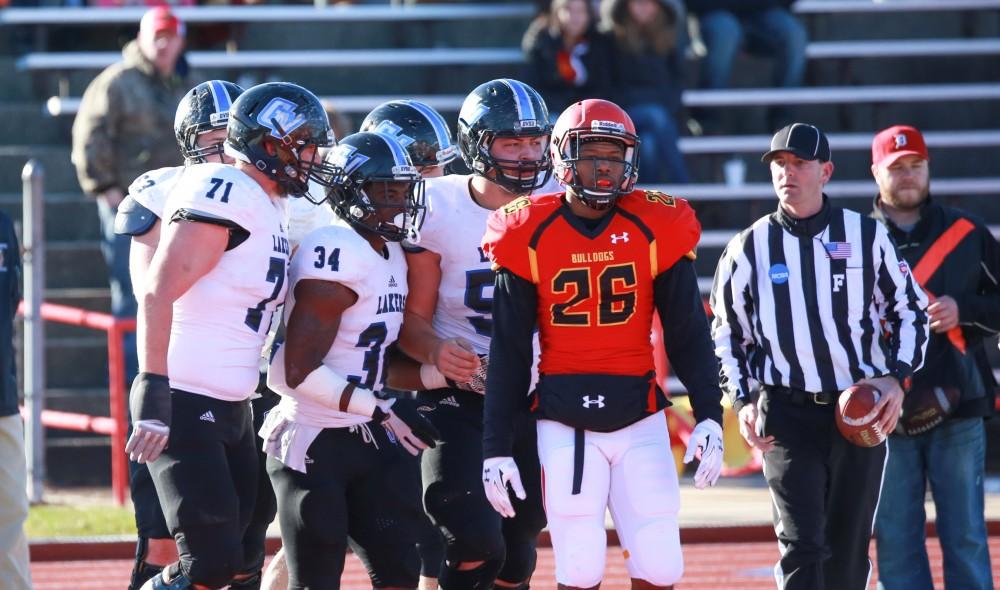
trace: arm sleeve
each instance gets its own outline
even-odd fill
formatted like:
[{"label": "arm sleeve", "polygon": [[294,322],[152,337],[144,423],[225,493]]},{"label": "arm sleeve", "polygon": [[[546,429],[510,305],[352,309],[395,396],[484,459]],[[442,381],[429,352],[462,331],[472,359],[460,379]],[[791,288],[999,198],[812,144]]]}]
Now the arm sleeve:
[{"label": "arm sleeve", "polygon": [[753,303],[750,294],[750,282],[752,278],[752,266],[744,251],[746,236],[742,234],[729,243],[717,267],[710,300],[710,305],[713,313],[712,332],[716,356],[720,363],[721,386],[729,397],[737,413],[742,406],[753,401],[751,396],[753,379],[749,361],[754,345],[751,318]]},{"label": "arm sleeve", "polygon": [[990,335],[1000,332],[1000,245],[987,228],[980,225],[978,229],[982,234],[981,258],[976,268],[979,276],[979,293],[963,295],[955,297],[959,310],[960,325],[978,329]]},{"label": "arm sleeve", "polygon": [[693,262],[685,257],[654,280],[654,301],[663,326],[664,347],[672,368],[688,391],[696,420],[712,419],[722,425],[721,390],[719,386],[719,364],[714,354],[708,322],[703,307]]},{"label": "arm sleeve", "polygon": [[900,257],[884,225],[878,224],[876,230],[876,240],[878,249],[881,253],[875,286],[885,304],[884,319],[890,330],[890,352],[889,369],[901,382],[922,366],[929,334],[929,324],[926,312],[928,301],[926,294],[914,279],[905,261]]},{"label": "arm sleeve", "polygon": [[81,187],[87,194],[96,194],[114,186],[123,186],[129,179],[118,178],[115,163],[118,156],[115,149],[119,132],[117,114],[121,108],[117,99],[118,90],[114,79],[108,79],[104,76],[99,76],[88,88],[83,97],[81,107],[73,126],[73,159]]},{"label": "arm sleeve", "polygon": [[532,343],[537,314],[537,292],[534,284],[501,267],[496,274],[493,302],[493,332],[490,349],[490,359],[487,376],[487,393],[485,397],[483,448],[485,458],[511,456],[513,443],[513,421],[516,415],[527,408],[529,402],[528,391],[530,386],[533,351]]}]

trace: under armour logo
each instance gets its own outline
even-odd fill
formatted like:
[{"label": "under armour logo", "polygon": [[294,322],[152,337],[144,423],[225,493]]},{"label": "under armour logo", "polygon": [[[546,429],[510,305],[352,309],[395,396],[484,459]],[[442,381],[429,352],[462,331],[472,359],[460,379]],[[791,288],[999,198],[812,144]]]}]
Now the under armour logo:
[{"label": "under armour logo", "polygon": [[895,145],[895,149],[900,149],[907,145],[907,138],[905,134],[898,134],[894,136]]},{"label": "under armour logo", "polygon": [[834,274],[832,278],[833,278],[833,292],[839,292],[844,283],[845,279],[845,274]]},{"label": "under armour logo", "polygon": [[601,395],[593,396],[582,396],[583,401],[582,406],[586,408],[589,408],[596,405],[599,409],[605,407],[605,396]]},{"label": "under armour logo", "polygon": [[627,243],[629,240],[629,236],[628,232],[622,232],[622,235],[615,234],[611,234],[611,240],[612,244],[616,244],[620,241]]}]

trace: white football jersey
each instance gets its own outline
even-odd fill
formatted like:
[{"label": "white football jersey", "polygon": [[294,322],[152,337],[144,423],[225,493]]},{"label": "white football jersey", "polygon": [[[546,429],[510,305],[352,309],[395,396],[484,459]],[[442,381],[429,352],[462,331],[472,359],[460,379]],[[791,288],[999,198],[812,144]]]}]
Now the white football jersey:
[{"label": "white football jersey", "polygon": [[[343,313],[334,341],[324,358],[323,363],[341,377],[374,391],[381,390],[385,377],[384,349],[397,339],[402,322],[407,289],[406,275],[407,267],[402,249],[398,243],[386,242],[387,257],[375,251],[368,242],[344,221],[337,219],[334,223],[311,232],[302,241],[291,262],[289,295],[285,307],[286,324],[295,305],[294,290],[298,280],[309,279],[338,282],[358,295],[357,301]],[[368,417],[325,408],[309,401],[283,397],[280,403],[286,416],[300,423],[327,428],[346,427],[370,421]]]},{"label": "white football jersey", "polygon": [[164,207],[171,191],[186,170],[186,166],[178,166],[174,167],[166,167],[148,171],[134,180],[128,189],[128,194],[137,202],[161,219]]},{"label": "white football jersey", "polygon": [[284,198],[272,200],[254,180],[233,166],[206,163],[190,166],[172,190],[163,212],[163,219],[173,223],[180,217],[206,220],[232,227],[230,245],[217,264],[174,303],[168,358],[168,374],[173,388],[228,401],[238,401],[250,398],[258,383],[259,359],[275,308],[285,299],[289,248],[285,224],[286,216]]},{"label": "white football jersey", "polygon": [[[316,204],[304,197],[289,197],[287,207],[289,216],[288,227],[289,240],[294,251],[304,237],[314,230],[333,223],[335,216],[333,209],[327,202]],[[309,191],[313,198],[317,198],[325,194],[323,187],[310,180],[309,185]]]},{"label": "white football jersey", "polygon": [[[440,254],[442,275],[432,326],[441,338],[463,337],[472,344],[477,354],[488,354],[492,329],[492,297],[495,273],[491,268],[491,263],[480,247],[486,229],[488,216],[494,211],[479,206],[471,197],[468,187],[470,175],[451,175],[426,180],[427,211],[420,232],[420,243],[413,246]],[[553,178],[546,184],[531,194],[548,194],[565,190]]]}]

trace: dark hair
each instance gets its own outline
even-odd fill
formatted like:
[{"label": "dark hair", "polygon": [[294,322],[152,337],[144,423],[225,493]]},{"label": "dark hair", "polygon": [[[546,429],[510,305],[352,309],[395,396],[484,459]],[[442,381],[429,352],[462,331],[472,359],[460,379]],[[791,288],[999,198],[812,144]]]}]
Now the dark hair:
[{"label": "dark hair", "polygon": [[619,45],[632,53],[640,53],[648,49],[660,55],[666,55],[675,50],[678,44],[678,28],[686,25],[680,19],[677,9],[673,4],[659,0],[652,0],[659,8],[658,13],[652,22],[644,25],[634,21],[628,10],[629,0],[611,0],[605,2],[606,13],[605,18],[607,27],[615,37]]},{"label": "dark hair", "polygon": [[[574,0],[553,0],[550,4],[548,12],[546,14],[548,29],[552,35],[561,37],[562,34],[556,14],[559,8]],[[587,28],[588,32],[596,29],[598,23],[599,17],[591,0],[579,0],[584,3],[589,21]]]}]

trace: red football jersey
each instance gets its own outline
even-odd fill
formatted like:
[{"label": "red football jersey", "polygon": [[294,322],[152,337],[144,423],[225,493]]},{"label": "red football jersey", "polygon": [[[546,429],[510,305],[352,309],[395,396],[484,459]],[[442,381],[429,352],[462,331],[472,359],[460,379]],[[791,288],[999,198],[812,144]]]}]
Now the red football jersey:
[{"label": "red football jersey", "polygon": [[654,370],[653,353],[650,337],[654,309],[653,280],[694,249],[700,237],[700,225],[687,201],[658,192],[637,190],[619,199],[617,205],[592,231],[568,208],[562,194],[520,198],[491,214],[482,247],[495,265],[506,269],[536,285],[538,296],[538,319],[541,347],[540,373],[546,374],[585,374],[590,373],[642,375]]}]

